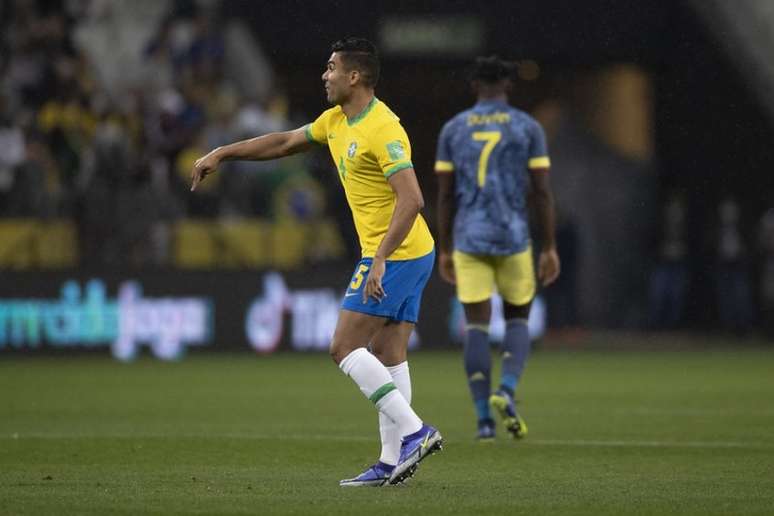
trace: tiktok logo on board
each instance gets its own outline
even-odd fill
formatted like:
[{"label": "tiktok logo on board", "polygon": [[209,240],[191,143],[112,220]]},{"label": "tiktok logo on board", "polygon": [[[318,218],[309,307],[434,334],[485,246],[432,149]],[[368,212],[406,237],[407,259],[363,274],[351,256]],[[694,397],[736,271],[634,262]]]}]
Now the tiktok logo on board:
[{"label": "tiktok logo on board", "polygon": [[[353,295],[350,291],[340,295],[332,288],[321,288],[290,290],[279,272],[270,272],[263,277],[263,293],[248,306],[245,318],[245,331],[248,342],[253,349],[260,353],[270,353],[276,350],[287,333],[291,348],[298,351],[324,351],[328,349],[336,327],[342,298]],[[411,335],[408,349],[416,349],[420,344],[419,335],[416,330]],[[284,323],[289,318],[289,329]]]}]

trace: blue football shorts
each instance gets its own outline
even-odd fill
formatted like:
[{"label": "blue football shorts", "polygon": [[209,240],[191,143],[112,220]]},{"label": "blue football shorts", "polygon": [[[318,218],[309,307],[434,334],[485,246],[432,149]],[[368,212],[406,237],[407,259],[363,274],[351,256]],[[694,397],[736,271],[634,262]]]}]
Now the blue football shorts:
[{"label": "blue football shorts", "polygon": [[435,260],[435,250],[419,258],[407,260],[387,260],[384,274],[382,284],[386,296],[380,301],[371,296],[364,304],[362,296],[367,276],[371,266],[372,258],[364,258],[358,263],[342,302],[342,309],[383,317],[397,321],[417,323],[423,290],[432,272]]}]

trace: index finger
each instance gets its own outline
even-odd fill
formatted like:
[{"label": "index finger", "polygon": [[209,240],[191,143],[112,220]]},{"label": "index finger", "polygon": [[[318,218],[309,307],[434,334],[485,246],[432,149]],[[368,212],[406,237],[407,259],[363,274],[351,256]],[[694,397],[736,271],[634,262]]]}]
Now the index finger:
[{"label": "index finger", "polygon": [[363,287],[362,294],[362,303],[365,304],[367,303],[369,295],[369,283],[366,279],[366,283]]},{"label": "index finger", "polygon": [[201,176],[198,170],[194,169],[192,173],[192,182],[191,186],[190,191],[194,191],[201,180]]}]

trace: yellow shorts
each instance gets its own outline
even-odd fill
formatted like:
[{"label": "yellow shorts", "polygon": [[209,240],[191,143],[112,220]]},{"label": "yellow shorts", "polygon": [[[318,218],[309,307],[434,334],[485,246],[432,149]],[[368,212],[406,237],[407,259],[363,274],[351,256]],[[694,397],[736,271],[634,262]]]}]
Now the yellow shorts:
[{"label": "yellow shorts", "polygon": [[531,246],[523,252],[504,256],[478,255],[470,254],[454,250],[453,259],[456,277],[456,284],[458,299],[463,303],[474,303],[486,300],[492,296],[494,286],[505,301],[516,306],[524,305],[530,302],[535,295],[536,287]]}]

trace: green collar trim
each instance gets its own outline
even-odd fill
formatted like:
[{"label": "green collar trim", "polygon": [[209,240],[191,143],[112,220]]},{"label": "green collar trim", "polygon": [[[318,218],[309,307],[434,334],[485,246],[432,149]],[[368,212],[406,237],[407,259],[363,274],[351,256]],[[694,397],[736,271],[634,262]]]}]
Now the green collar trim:
[{"label": "green collar trim", "polygon": [[347,119],[348,126],[352,126],[356,124],[366,117],[373,108],[378,100],[375,95],[365,108],[358,114],[351,119]]}]

